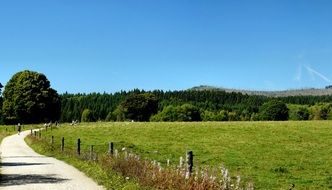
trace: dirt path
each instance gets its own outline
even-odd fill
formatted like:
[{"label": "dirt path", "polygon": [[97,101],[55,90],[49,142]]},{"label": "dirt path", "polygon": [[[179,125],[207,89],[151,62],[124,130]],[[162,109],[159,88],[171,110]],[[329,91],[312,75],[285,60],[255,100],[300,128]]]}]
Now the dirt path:
[{"label": "dirt path", "polygon": [[70,190],[94,190],[103,189],[103,187],[99,186],[93,181],[75,168],[63,162],[53,158],[40,155],[35,152],[24,142],[24,138],[28,135],[30,131],[26,131],[18,135],[18,134],[7,137],[3,140],[0,147],[1,155],[1,170],[0,189],[7,190],[7,189],[14,190],[38,190],[36,189],[59,190],[63,189]]}]

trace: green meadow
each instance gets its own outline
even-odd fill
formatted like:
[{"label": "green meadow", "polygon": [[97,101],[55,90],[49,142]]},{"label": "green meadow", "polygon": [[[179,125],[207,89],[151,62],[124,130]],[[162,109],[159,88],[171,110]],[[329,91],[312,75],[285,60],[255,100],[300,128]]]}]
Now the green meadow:
[{"label": "green meadow", "polygon": [[91,123],[82,123],[76,126],[70,126],[64,123],[60,128],[41,132],[44,138],[49,139],[54,136],[56,147],[60,149],[61,137],[65,137],[65,148],[75,149],[78,137],[82,142],[82,151],[88,151],[93,144],[94,150],[101,153],[108,151],[108,142],[114,142],[115,148],[120,151],[124,147],[144,158],[156,160],[165,165],[168,158],[174,166],[178,164],[180,155],[184,157],[186,152],[191,149],[194,153],[194,165],[200,167],[211,167],[218,169],[222,164],[230,170],[232,176],[240,175],[243,181],[253,181],[256,189],[288,189],[294,184],[296,189],[332,189],[332,121],[314,121],[300,122],[288,121],[286,122],[211,122],[183,123],[179,122],[169,123],[141,123],[131,122],[107,123],[103,122]]},{"label": "green meadow", "polygon": [[[18,133],[17,128],[15,125],[0,125],[0,144],[3,139],[4,138],[9,135],[16,134]],[[27,125],[22,125],[22,126],[21,130],[23,131],[24,130],[28,130],[35,127],[35,126],[28,125],[26,126]]]}]

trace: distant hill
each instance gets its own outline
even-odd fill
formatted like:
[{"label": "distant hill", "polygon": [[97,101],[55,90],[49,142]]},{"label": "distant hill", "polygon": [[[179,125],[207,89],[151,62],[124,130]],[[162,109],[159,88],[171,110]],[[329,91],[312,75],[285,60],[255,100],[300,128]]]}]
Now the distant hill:
[{"label": "distant hill", "polygon": [[271,97],[278,97],[297,96],[317,96],[332,95],[332,87],[330,86],[320,89],[313,88],[303,89],[295,89],[279,91],[261,91],[247,90],[233,89],[218,87],[210,86],[206,85],[202,85],[200,86],[194,87],[187,90],[198,90],[196,91],[205,90],[212,90],[230,92],[238,92],[243,94],[254,95],[259,95]]}]

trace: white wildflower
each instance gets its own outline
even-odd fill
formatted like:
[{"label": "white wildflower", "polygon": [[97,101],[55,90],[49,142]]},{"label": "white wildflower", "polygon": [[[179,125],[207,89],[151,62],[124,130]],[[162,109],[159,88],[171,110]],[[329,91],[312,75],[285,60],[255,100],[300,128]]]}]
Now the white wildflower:
[{"label": "white wildflower", "polygon": [[185,179],[189,179],[190,175],[190,172],[188,171],[186,171],[185,175]]},{"label": "white wildflower", "polygon": [[183,166],[183,157],[181,155],[179,163],[179,168],[182,168]]},{"label": "white wildflower", "polygon": [[240,187],[241,178],[239,174],[237,177],[236,184],[236,185],[235,189],[239,189]]}]

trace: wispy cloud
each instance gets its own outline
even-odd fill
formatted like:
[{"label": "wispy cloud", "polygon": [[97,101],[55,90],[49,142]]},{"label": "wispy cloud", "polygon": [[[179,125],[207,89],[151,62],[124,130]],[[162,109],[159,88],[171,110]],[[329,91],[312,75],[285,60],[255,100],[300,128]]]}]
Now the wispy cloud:
[{"label": "wispy cloud", "polygon": [[301,82],[302,76],[302,65],[299,65],[297,69],[297,71],[294,78],[296,80],[294,81]]},{"label": "wispy cloud", "polygon": [[313,75],[317,76],[323,80],[329,83],[332,83],[332,80],[331,80],[327,77],[321,73],[312,68],[308,66],[303,66],[306,68],[310,75],[315,76]]}]

